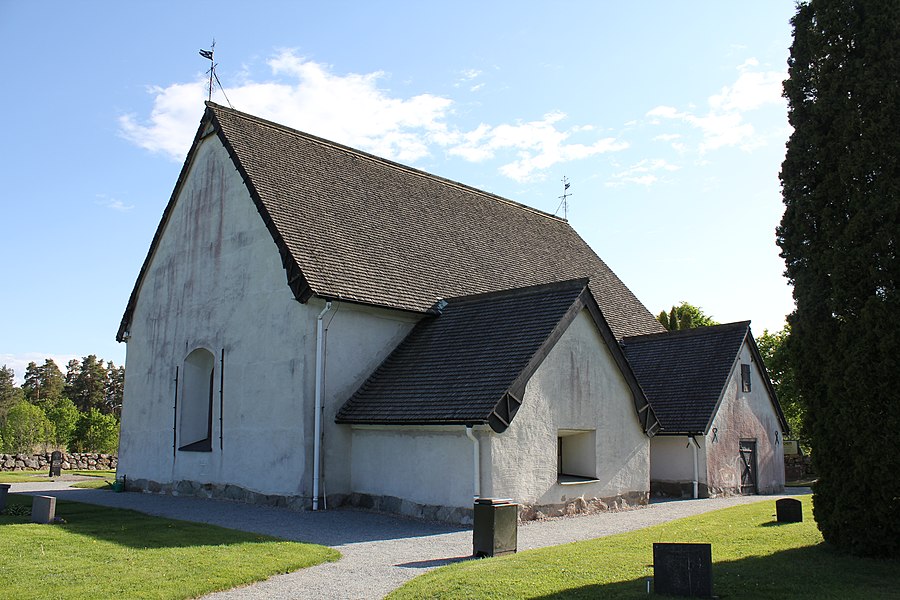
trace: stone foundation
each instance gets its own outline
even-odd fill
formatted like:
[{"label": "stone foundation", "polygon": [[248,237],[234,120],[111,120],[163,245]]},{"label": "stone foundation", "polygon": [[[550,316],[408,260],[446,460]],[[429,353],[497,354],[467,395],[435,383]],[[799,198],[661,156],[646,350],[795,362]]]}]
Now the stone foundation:
[{"label": "stone foundation", "polygon": [[[264,494],[229,484],[214,484],[183,480],[172,483],[161,483],[146,479],[126,479],[125,484],[126,491],[181,496],[189,496],[234,501],[260,505],[279,507],[297,511],[311,510],[311,499],[306,497]],[[347,506],[429,520],[440,521],[458,524],[471,524],[473,520],[473,509],[420,504],[394,497],[354,493],[349,495],[343,494],[332,494],[320,500],[320,507],[335,508]]]},{"label": "stone foundation", "polygon": [[[117,455],[97,453],[62,453],[61,470],[115,470],[117,466]],[[0,471],[45,470],[49,472],[51,453],[43,453],[39,454],[0,454]]]},{"label": "stone foundation", "polygon": [[[298,511],[311,510],[311,499],[300,496],[267,495],[230,484],[214,484],[183,480],[172,483],[161,483],[146,479],[126,479],[125,491],[200,497],[279,507]],[[319,503],[328,508],[351,507],[421,519],[463,525],[472,525],[474,520],[474,508],[423,504],[391,496],[352,493],[330,495]],[[518,518],[520,522],[558,517],[628,510],[648,505],[650,493],[645,492],[630,492],[612,497],[602,498],[591,498],[579,497],[565,503],[548,505],[520,504]]]},{"label": "stone foundation", "polygon": [[421,519],[445,522],[456,524],[469,525],[473,523],[474,507],[453,507],[437,505],[420,504],[407,500],[391,496],[385,496],[354,493],[347,497],[347,505],[375,511],[401,515]]},{"label": "stone foundation", "polygon": [[592,514],[602,512],[612,512],[628,510],[649,504],[650,493],[646,492],[628,492],[616,496],[603,498],[592,498],[578,497],[565,503],[544,505],[528,504],[521,504],[519,511],[519,521],[540,520],[548,518],[568,516],[574,516],[582,514]]}]

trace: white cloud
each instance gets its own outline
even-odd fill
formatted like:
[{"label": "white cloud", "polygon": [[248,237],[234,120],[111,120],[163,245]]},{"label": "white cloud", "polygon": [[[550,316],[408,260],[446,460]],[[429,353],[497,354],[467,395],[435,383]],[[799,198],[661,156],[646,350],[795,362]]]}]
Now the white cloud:
[{"label": "white cloud", "polygon": [[[542,177],[542,171],[556,164],[624,149],[628,145],[611,137],[576,144],[568,141],[573,134],[584,134],[592,129],[592,125],[576,125],[564,130],[561,123],[567,116],[559,111],[547,113],[539,120],[509,124],[482,124],[470,131],[461,131],[446,122],[453,116],[451,99],[428,93],[399,99],[378,86],[386,74],[380,71],[364,74],[334,74],[329,66],[306,59],[289,50],[283,50],[267,62],[272,77],[267,81],[254,81],[246,73],[240,86],[226,88],[229,100],[240,110],[395,160],[413,163],[438,149],[472,162],[495,160],[505,161],[498,168],[502,174],[520,182]],[[153,87],[148,90],[155,97],[150,117],[143,122],[133,115],[120,116],[120,133],[136,145],[180,161],[185,155],[198,125],[199,112],[206,95],[205,82],[201,79],[191,83],[177,83],[164,87]],[[460,72],[461,81],[471,82],[482,75],[481,71],[471,69]]]},{"label": "white cloud", "polygon": [[464,70],[460,73],[462,81],[468,81],[474,79],[478,77],[482,74],[482,71],[477,69],[468,69]]},{"label": "white cloud", "polygon": [[132,205],[126,205],[121,200],[110,198],[102,194],[97,196],[97,204],[101,205],[109,209],[119,212],[127,212],[131,210],[136,206]]},{"label": "white cloud", "polygon": [[24,382],[24,376],[27,365],[32,362],[42,366],[47,358],[51,358],[65,375],[66,369],[66,364],[72,359],[81,359],[81,356],[66,354],[58,354],[35,352],[28,352],[23,354],[9,354],[11,353],[0,354],[0,366],[5,366],[14,370],[15,375],[14,380],[16,385],[22,385]]},{"label": "white cloud", "polygon": [[660,180],[656,173],[665,172],[672,172],[677,171],[680,167],[674,165],[663,159],[644,159],[628,168],[612,175],[612,179],[604,184],[608,187],[618,187],[627,184],[634,184],[648,186],[653,184]]},{"label": "white cloud", "polygon": [[587,158],[594,155],[622,150],[628,147],[627,143],[611,138],[602,138],[590,144],[565,143],[572,133],[588,130],[585,126],[576,126],[567,131],[559,129],[557,124],[567,117],[563,112],[555,111],[545,114],[541,120],[513,124],[504,124],[493,127],[483,124],[474,130],[462,135],[460,142],[449,148],[449,153],[474,162],[492,159],[501,151],[515,150],[517,159],[500,166],[500,173],[516,181],[524,182],[542,178],[544,171],[555,164]]},{"label": "white cloud", "polygon": [[[720,91],[708,98],[708,112],[699,115],[692,107],[682,112],[672,106],[660,105],[647,112],[651,124],[659,124],[664,120],[679,120],[699,130],[703,136],[698,146],[701,153],[731,146],[736,146],[748,150],[765,143],[765,136],[759,135],[753,124],[746,119],[746,113],[770,105],[784,103],[781,92],[786,73],[778,71],[752,71],[760,63],[754,58],[749,58],[737,68],[739,75],[733,84],[722,87]],[[664,139],[663,135],[653,139]],[[682,152],[684,146],[679,143]]]}]

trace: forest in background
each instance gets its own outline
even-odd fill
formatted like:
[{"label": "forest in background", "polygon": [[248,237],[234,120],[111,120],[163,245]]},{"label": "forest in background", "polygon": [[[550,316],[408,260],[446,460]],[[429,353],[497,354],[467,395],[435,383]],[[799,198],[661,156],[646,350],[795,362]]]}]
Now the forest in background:
[{"label": "forest in background", "polygon": [[52,359],[48,358],[40,365],[32,361],[25,369],[23,385],[15,386],[15,371],[4,364],[0,369],[0,453],[16,453],[45,452],[57,449],[74,452],[92,452],[115,453],[118,447],[119,425],[124,387],[125,368],[91,355],[68,361],[65,374]]}]

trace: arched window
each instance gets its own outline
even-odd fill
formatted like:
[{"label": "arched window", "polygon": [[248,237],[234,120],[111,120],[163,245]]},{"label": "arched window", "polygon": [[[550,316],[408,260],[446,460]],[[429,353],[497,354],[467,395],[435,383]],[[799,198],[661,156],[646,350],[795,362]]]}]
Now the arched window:
[{"label": "arched window", "polygon": [[184,361],[180,406],[179,450],[185,451],[208,452],[212,451],[212,423],[214,368],[214,355],[207,350],[200,348],[191,352]]}]

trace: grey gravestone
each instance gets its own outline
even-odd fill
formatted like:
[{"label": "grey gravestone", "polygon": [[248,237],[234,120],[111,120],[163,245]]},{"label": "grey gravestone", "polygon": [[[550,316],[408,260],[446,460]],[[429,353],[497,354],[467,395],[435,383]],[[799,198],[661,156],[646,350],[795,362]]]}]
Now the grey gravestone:
[{"label": "grey gravestone", "polygon": [[10,488],[10,484],[0,484],[0,512],[2,512],[5,508],[7,498],[7,494]]},{"label": "grey gravestone", "polygon": [[35,523],[46,524],[53,522],[55,515],[56,498],[51,496],[33,496],[31,521]]},{"label": "grey gravestone", "polygon": [[802,513],[802,504],[799,500],[791,498],[783,498],[776,501],[776,509],[777,521],[781,523],[789,523],[802,522],[803,518]]},{"label": "grey gravestone", "polygon": [[50,477],[58,477],[61,475],[61,471],[62,453],[59,451],[52,451],[51,458],[49,474]]},{"label": "grey gravestone", "polygon": [[681,596],[712,597],[711,544],[697,543],[653,543],[654,593]]}]

